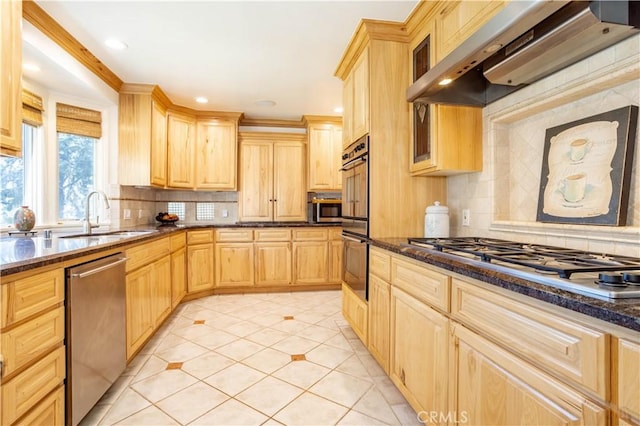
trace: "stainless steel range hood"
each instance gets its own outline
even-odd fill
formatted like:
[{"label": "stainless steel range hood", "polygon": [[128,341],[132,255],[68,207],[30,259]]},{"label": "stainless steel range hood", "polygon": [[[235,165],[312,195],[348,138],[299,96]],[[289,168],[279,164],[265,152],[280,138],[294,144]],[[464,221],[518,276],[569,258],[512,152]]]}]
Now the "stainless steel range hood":
[{"label": "stainless steel range hood", "polygon": [[[526,1],[512,0],[509,4],[462,44],[418,79],[407,91],[408,102],[478,106],[484,106],[502,97],[591,55],[624,39],[640,32],[640,2],[631,0],[625,1],[548,1],[544,0]],[[453,80],[449,85],[439,85],[445,79]]]}]

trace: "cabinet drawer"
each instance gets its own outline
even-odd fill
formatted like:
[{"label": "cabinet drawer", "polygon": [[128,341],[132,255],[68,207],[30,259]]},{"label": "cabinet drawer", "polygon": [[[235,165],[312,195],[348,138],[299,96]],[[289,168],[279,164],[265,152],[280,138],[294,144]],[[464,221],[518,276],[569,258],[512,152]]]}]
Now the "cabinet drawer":
[{"label": "cabinet drawer", "polygon": [[64,386],[60,386],[59,388],[49,395],[39,403],[27,414],[20,419],[20,425],[39,425],[60,426],[64,426],[64,416],[65,390]]},{"label": "cabinet drawer", "polygon": [[186,244],[186,233],[182,232],[178,234],[170,236],[170,248],[171,252],[173,252],[185,246]]},{"label": "cabinet drawer", "polygon": [[450,277],[444,274],[430,270],[426,266],[395,258],[391,258],[391,283],[420,300],[433,306],[445,311],[449,311],[450,281]]},{"label": "cabinet drawer", "polygon": [[65,325],[64,318],[64,306],[37,317],[6,332],[2,333],[2,353],[4,360],[4,367],[1,374],[3,378],[11,374],[18,369],[45,353],[57,344],[63,341]]},{"label": "cabinet drawer", "polygon": [[215,238],[216,242],[253,242],[253,229],[219,229],[215,231]]},{"label": "cabinet drawer", "polygon": [[382,250],[371,246],[369,253],[369,271],[373,274],[385,281],[390,283],[391,277],[391,259],[390,255],[386,253]]},{"label": "cabinet drawer", "polygon": [[254,230],[254,239],[256,242],[267,241],[281,241],[287,242],[291,240],[291,230],[287,228],[278,228],[276,229],[258,229]]},{"label": "cabinet drawer", "polygon": [[170,238],[164,238],[155,241],[131,248],[126,251],[126,256],[128,259],[126,263],[126,272],[132,271],[170,253]]},{"label": "cabinet drawer", "polygon": [[595,392],[603,398],[609,398],[609,374],[608,370],[609,336],[602,332],[585,327],[566,318],[494,293],[454,278],[452,288],[452,313],[455,318],[469,327],[498,341],[511,351],[527,358],[534,364],[555,372],[580,385]]},{"label": "cabinet drawer", "polygon": [[1,326],[4,327],[16,322],[24,319],[59,303],[63,302],[64,298],[64,269],[57,269],[47,272],[38,274],[25,278],[13,281],[2,285],[2,305]]},{"label": "cabinet drawer", "polygon": [[301,228],[303,229],[293,229],[293,241],[324,241],[328,240],[328,230],[326,229]]},{"label": "cabinet drawer", "polygon": [[2,425],[9,425],[32,408],[44,397],[57,387],[62,384],[65,376],[65,347],[60,347],[14,378],[2,384]]},{"label": "cabinet drawer", "polygon": [[214,233],[212,229],[206,229],[208,230],[187,231],[187,244],[191,245],[198,244],[202,244],[211,243],[215,240],[213,239]]},{"label": "cabinet drawer", "polygon": [[329,240],[334,240],[334,241],[338,240],[342,241],[342,228],[340,227],[333,227],[335,228],[331,228],[328,230],[329,234]]}]

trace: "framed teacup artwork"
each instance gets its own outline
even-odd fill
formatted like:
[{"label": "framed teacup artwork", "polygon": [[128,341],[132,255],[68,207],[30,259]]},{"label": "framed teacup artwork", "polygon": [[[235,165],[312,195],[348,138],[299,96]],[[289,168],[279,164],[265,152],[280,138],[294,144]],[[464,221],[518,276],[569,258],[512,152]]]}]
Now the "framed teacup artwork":
[{"label": "framed teacup artwork", "polygon": [[543,222],[619,226],[626,225],[638,116],[638,107],[631,105],[554,127],[546,130],[537,213],[537,221]]}]

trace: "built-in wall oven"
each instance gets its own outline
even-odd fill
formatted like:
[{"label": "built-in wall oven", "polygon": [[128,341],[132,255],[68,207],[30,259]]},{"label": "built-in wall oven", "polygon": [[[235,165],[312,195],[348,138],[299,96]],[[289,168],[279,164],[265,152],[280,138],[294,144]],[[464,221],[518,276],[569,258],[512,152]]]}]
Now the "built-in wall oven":
[{"label": "built-in wall oven", "polygon": [[342,281],[364,300],[368,300],[368,247],[367,242],[369,234],[368,218],[369,214],[368,198],[369,194],[368,175],[369,169],[368,157],[369,139],[368,134],[352,144],[344,150],[342,158],[343,166],[341,170],[343,183],[342,202],[342,218],[344,247]]}]

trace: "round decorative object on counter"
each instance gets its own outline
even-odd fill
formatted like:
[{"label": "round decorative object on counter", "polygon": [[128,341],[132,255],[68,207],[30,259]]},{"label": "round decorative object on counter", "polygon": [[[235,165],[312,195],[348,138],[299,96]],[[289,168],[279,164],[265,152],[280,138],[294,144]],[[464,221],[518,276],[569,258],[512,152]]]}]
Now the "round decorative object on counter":
[{"label": "round decorative object on counter", "polygon": [[171,224],[173,224],[179,220],[179,219],[178,215],[161,212],[159,212],[155,219],[159,222],[160,222],[164,225]]},{"label": "round decorative object on counter", "polygon": [[425,225],[424,230],[426,238],[449,238],[449,209],[445,206],[441,206],[439,201],[435,201],[434,205],[426,208],[425,213]]},{"label": "round decorative object on counter", "polygon": [[20,231],[30,231],[35,225],[36,218],[34,212],[27,206],[22,206],[14,212],[14,225],[16,229]]}]

